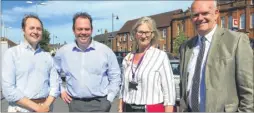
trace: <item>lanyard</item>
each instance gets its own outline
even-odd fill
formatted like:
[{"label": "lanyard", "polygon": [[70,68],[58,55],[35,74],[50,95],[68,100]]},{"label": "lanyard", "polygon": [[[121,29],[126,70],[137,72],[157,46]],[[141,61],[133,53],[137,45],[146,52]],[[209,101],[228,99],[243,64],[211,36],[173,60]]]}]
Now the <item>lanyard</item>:
[{"label": "lanyard", "polygon": [[150,48],[150,45],[145,51],[145,52],[140,59],[134,72],[133,69],[133,64],[136,53],[135,55],[135,52],[132,60],[131,70],[132,72],[132,80],[134,80],[135,74],[143,59],[146,53],[146,50]]}]

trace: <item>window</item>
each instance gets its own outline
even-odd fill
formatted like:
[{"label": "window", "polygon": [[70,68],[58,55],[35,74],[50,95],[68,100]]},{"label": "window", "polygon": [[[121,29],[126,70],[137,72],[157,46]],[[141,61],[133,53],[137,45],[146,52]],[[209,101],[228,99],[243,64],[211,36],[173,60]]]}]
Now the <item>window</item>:
[{"label": "window", "polygon": [[180,33],[180,24],[177,24],[177,35],[181,34]]},{"label": "window", "polygon": [[232,29],[233,21],[233,19],[231,15],[228,17],[228,29]]},{"label": "window", "polygon": [[225,28],[225,17],[221,17],[221,28]]},{"label": "window", "polygon": [[240,29],[245,29],[245,14],[241,14],[240,19]]},{"label": "window", "polygon": [[122,47],[120,47],[119,51],[122,51]]},{"label": "window", "polygon": [[123,36],[123,41],[126,41],[127,35],[125,33]]},{"label": "window", "polygon": [[166,51],[166,44],[163,44],[163,51]]},{"label": "window", "polygon": [[119,46],[119,42],[117,42],[117,46]]},{"label": "window", "polygon": [[183,21],[182,31],[185,32],[185,22]]},{"label": "window", "polygon": [[129,51],[133,50],[132,49],[132,45],[130,45]]},{"label": "window", "polygon": [[119,42],[121,42],[121,35],[119,38]]},{"label": "window", "polygon": [[163,38],[166,38],[166,29],[163,29]]},{"label": "window", "polygon": [[253,12],[250,16],[250,28],[254,28],[254,14]]}]

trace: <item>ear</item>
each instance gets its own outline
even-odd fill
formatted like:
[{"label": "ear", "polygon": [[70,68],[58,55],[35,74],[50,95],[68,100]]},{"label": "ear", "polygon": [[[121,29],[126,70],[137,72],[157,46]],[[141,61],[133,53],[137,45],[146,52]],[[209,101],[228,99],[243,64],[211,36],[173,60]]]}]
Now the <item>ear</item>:
[{"label": "ear", "polygon": [[215,19],[217,20],[219,16],[219,14],[220,14],[218,9],[215,9]]}]

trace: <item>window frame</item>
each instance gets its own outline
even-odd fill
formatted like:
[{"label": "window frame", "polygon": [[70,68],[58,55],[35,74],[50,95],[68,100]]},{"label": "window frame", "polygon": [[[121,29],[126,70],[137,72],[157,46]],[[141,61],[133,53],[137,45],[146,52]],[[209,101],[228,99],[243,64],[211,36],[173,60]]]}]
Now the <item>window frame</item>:
[{"label": "window frame", "polygon": [[[242,14],[240,14],[240,20],[239,25],[240,23],[239,29],[245,29],[246,27],[246,17],[244,13]],[[243,17],[243,18],[242,19],[242,17]],[[242,22],[243,22],[243,23],[242,24]]]}]

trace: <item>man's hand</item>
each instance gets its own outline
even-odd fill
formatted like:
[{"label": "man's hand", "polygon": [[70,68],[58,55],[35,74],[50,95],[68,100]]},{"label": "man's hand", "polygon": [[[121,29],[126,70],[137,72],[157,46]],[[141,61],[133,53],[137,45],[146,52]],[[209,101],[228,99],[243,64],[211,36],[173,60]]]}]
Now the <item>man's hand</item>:
[{"label": "man's hand", "polygon": [[68,95],[66,91],[63,91],[61,94],[61,96],[62,100],[66,103],[70,103],[72,100],[72,98]]}]

